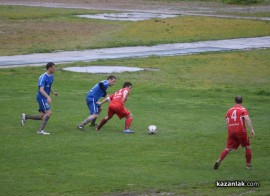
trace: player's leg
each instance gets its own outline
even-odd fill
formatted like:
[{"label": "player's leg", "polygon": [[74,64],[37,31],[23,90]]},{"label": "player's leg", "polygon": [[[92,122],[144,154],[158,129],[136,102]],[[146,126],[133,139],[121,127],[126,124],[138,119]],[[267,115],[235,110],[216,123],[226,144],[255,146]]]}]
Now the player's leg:
[{"label": "player's leg", "polygon": [[87,105],[89,109],[90,115],[81,122],[78,126],[79,129],[83,129],[84,126],[90,122],[96,119],[97,119],[99,113],[98,110],[98,105],[97,105],[95,100],[91,99],[93,100],[87,100]]},{"label": "player's leg", "polygon": [[107,116],[103,118],[99,124],[96,129],[96,131],[100,131],[101,129],[108,121],[109,120],[113,117],[115,113],[113,109],[111,109],[113,108],[109,106]]},{"label": "player's leg", "polygon": [[227,146],[221,153],[218,160],[216,161],[214,165],[214,169],[217,170],[219,167],[221,163],[229,153],[231,151],[238,148],[240,144],[238,140],[235,136],[236,135],[232,134],[229,133],[227,141]]},{"label": "player's leg", "polygon": [[[95,127],[99,125],[97,124],[96,123],[97,118],[91,121],[91,125],[89,126]],[[102,109],[99,105],[98,110],[99,115],[100,114],[102,110]]]},{"label": "player's leg", "polygon": [[52,114],[52,113],[49,103],[48,105],[47,99],[41,99],[39,100],[38,100],[40,107],[39,111],[41,112],[41,116],[42,118],[40,126],[37,132],[38,134],[45,135],[49,135],[50,133],[45,132],[44,129],[49,119]]},{"label": "player's leg", "polygon": [[129,115],[124,118],[126,118],[125,123],[125,130],[129,129],[133,120],[132,115],[132,114]]},{"label": "player's leg", "polygon": [[98,115],[99,114],[95,114],[88,116],[82,123],[78,125],[78,128],[81,129],[87,124],[92,121],[96,119],[97,119]]},{"label": "player's leg", "polygon": [[228,155],[231,150],[234,150],[232,149],[225,148],[221,153],[219,159],[221,161],[223,161],[227,155]]},{"label": "player's leg", "polygon": [[[22,127],[24,127],[26,120],[30,119],[33,120],[41,120],[43,119],[43,115],[42,115],[43,113],[42,112],[38,115],[30,115],[23,113],[22,112],[21,119],[21,123]],[[38,100],[37,100],[39,104],[40,108],[39,106],[39,110],[40,112],[41,108],[44,108],[43,104],[41,100],[42,99]]]},{"label": "player's leg", "polygon": [[251,169],[252,167],[251,163],[252,153],[250,146],[246,146],[245,149],[246,147],[245,159],[246,157],[246,169]]},{"label": "player's leg", "polygon": [[117,114],[120,119],[124,117],[125,117],[126,121],[125,119],[125,126],[123,132],[124,133],[135,133],[135,131],[131,130],[130,127],[133,120],[132,114],[125,108],[122,108]]},{"label": "player's leg", "polygon": [[40,115],[29,115],[25,114],[25,120],[31,119],[32,120],[42,120],[43,119],[43,115],[39,114]]},{"label": "player's leg", "polygon": [[40,114],[41,115],[30,115],[23,113],[22,112],[21,119],[21,124],[23,128],[27,119],[28,121],[29,119],[34,120],[42,120],[43,118],[44,117]]},{"label": "player's leg", "polygon": [[241,146],[245,147],[246,151],[245,153],[246,165],[246,169],[251,169],[252,167],[251,163],[252,153],[250,145],[250,142],[246,132],[243,132],[240,139]]},{"label": "player's leg", "polygon": [[110,120],[112,116],[110,117],[107,116],[103,118],[98,126],[97,125],[96,131],[100,131],[103,126]]},{"label": "player's leg", "polygon": [[225,148],[221,153],[218,160],[215,162],[214,169],[218,169],[221,163],[229,153],[232,149]]},{"label": "player's leg", "polygon": [[42,120],[39,128],[37,132],[39,134],[46,135],[48,135],[51,134],[45,131],[44,130],[44,129],[52,114],[52,111],[51,110],[47,110],[46,109],[45,114]]}]

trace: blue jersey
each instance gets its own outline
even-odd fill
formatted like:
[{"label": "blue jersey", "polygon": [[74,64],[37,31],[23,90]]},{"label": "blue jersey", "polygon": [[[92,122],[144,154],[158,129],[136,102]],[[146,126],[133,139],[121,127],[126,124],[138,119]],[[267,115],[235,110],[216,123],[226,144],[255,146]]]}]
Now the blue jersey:
[{"label": "blue jersey", "polygon": [[37,98],[45,98],[40,92],[40,87],[44,87],[44,91],[49,95],[50,95],[51,87],[54,79],[53,75],[50,75],[45,72],[45,73],[40,76],[38,82],[38,89]]},{"label": "blue jersey", "polygon": [[88,99],[94,98],[95,100],[96,101],[101,98],[101,97],[106,95],[106,91],[109,86],[109,84],[107,80],[103,80],[105,81],[102,81],[94,86],[89,92],[86,97]]}]

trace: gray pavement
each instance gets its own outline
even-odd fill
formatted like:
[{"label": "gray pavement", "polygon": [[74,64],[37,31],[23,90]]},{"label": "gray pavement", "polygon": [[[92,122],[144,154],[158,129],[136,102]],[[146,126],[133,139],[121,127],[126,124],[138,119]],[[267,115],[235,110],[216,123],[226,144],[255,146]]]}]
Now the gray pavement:
[{"label": "gray pavement", "polygon": [[192,12],[182,12],[178,14],[173,14],[155,13],[150,11],[146,12],[141,12],[129,11],[131,12],[121,13],[104,13],[100,14],[82,15],[77,15],[78,17],[94,19],[110,20],[129,21],[138,21],[154,19],[161,18],[170,18],[175,17],[188,15],[191,16],[203,16],[210,17],[225,18],[238,19],[255,20],[270,21],[270,17],[262,17],[242,16],[237,16],[217,14],[196,13]]},{"label": "gray pavement", "polygon": [[170,18],[179,16],[180,15],[172,14],[153,13],[137,12],[130,12],[126,13],[109,13],[101,14],[83,15],[77,15],[78,17],[94,19],[110,20],[127,21],[138,21],[154,19],[161,18],[161,19],[166,18]]},{"label": "gray pavement", "polygon": [[4,68],[20,66],[43,65],[50,61],[57,63],[68,63],[81,61],[86,62],[97,61],[95,60],[106,59],[131,58],[136,57],[161,56],[166,56],[185,55],[208,52],[228,51],[235,50],[246,50],[264,48],[270,48],[270,36],[264,36],[266,37],[246,38],[234,39],[211,41],[203,41],[190,43],[186,43],[164,44],[153,46],[141,46],[129,47],[109,48],[88,50],[78,51],[66,51],[51,53],[41,53],[24,55],[4,56],[0,56],[0,68]]}]

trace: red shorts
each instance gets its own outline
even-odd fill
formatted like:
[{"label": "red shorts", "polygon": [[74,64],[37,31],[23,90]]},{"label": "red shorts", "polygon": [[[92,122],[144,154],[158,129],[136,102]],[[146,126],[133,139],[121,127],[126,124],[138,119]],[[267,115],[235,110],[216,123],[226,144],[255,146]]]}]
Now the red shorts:
[{"label": "red shorts", "polygon": [[248,137],[247,132],[236,132],[230,131],[229,133],[228,131],[227,147],[227,148],[232,149],[237,149],[241,143],[242,148],[243,147],[250,146],[249,138]]},{"label": "red shorts", "polygon": [[125,105],[116,105],[110,104],[109,106],[108,113],[108,117],[111,118],[115,113],[121,120],[124,116],[125,117],[131,114],[124,106]]}]

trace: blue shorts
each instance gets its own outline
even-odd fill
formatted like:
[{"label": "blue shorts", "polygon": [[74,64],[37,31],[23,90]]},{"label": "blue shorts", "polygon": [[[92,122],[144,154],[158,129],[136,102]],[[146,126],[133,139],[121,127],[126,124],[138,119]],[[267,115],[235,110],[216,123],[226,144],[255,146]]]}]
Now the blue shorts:
[{"label": "blue shorts", "polygon": [[45,111],[46,111],[51,109],[49,104],[48,103],[47,99],[36,97],[38,98],[36,98],[39,104],[39,110],[37,111],[45,113]]},{"label": "blue shorts", "polygon": [[100,106],[94,98],[87,98],[86,101],[87,105],[89,109],[89,113],[92,115],[95,114],[99,114],[99,110]]}]

